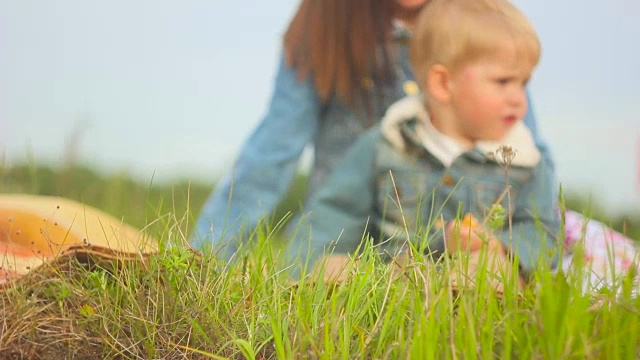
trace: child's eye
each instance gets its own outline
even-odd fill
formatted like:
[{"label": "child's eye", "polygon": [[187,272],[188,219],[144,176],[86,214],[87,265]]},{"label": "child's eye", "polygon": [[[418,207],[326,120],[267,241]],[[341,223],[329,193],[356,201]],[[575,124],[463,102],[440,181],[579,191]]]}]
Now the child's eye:
[{"label": "child's eye", "polygon": [[510,81],[512,79],[508,78],[499,78],[495,80],[497,84],[502,85],[507,85]]}]

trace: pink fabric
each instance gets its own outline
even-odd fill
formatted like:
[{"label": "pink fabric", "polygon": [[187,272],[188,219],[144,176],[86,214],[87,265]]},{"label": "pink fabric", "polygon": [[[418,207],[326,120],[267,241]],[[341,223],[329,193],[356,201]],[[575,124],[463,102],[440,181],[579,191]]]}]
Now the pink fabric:
[{"label": "pink fabric", "polygon": [[[587,272],[583,274],[586,281],[584,285],[584,290],[617,286],[623,276],[628,274],[630,270],[635,269],[636,273],[640,275],[640,252],[638,246],[633,240],[595,220],[589,219],[578,213],[568,210],[565,214],[565,246],[569,253],[564,257],[562,267],[566,273],[571,273],[574,257],[578,254],[584,254],[584,261]],[[636,275],[635,280],[636,284],[640,284],[639,275]]]}]

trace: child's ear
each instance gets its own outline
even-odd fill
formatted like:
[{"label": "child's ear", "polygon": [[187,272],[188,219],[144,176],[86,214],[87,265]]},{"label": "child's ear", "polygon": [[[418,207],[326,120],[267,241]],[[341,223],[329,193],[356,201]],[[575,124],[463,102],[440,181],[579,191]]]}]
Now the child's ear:
[{"label": "child's ear", "polygon": [[450,88],[449,90],[450,73],[448,68],[440,64],[435,64],[430,68],[428,72],[427,83],[427,89],[433,99],[442,102],[448,102],[450,98]]}]

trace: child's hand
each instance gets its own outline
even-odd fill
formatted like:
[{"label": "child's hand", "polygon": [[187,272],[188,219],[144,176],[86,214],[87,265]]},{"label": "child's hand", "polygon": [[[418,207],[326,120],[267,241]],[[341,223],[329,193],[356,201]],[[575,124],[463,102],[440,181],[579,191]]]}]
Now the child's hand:
[{"label": "child's hand", "polygon": [[495,251],[495,250],[504,251],[499,240],[470,214],[466,214],[460,222],[455,221],[451,221],[447,223],[445,231],[447,251],[452,254],[459,250],[470,252],[478,251],[486,240],[490,250]]}]

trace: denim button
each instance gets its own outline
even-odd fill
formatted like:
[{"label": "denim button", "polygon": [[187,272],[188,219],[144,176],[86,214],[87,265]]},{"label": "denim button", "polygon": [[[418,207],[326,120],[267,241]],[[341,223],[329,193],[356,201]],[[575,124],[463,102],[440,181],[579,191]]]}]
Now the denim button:
[{"label": "denim button", "polygon": [[419,88],[417,83],[416,82],[411,80],[408,80],[403,83],[403,90],[405,94],[410,96],[415,95],[419,92]]},{"label": "denim button", "polygon": [[452,176],[448,174],[445,174],[442,179],[442,183],[447,186],[451,186],[454,184],[454,180]]}]

